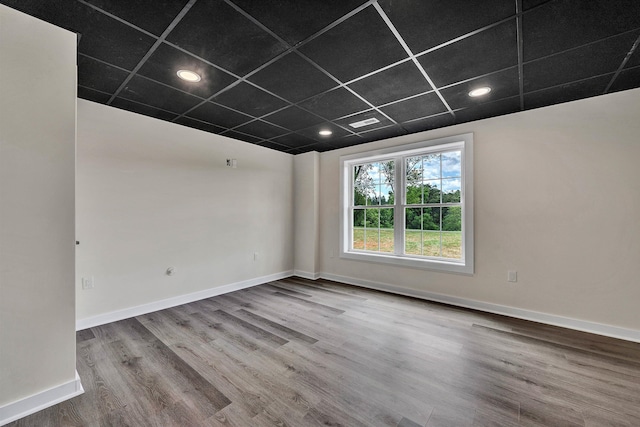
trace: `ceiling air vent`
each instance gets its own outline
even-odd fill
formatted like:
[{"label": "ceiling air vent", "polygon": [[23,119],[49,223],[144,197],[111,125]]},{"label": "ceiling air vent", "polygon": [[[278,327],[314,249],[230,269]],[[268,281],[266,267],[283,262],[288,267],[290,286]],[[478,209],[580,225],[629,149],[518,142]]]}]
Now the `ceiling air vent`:
[{"label": "ceiling air vent", "polygon": [[376,118],[371,118],[352,123],[348,125],[354,128],[358,128],[370,125],[377,123],[380,121]]}]

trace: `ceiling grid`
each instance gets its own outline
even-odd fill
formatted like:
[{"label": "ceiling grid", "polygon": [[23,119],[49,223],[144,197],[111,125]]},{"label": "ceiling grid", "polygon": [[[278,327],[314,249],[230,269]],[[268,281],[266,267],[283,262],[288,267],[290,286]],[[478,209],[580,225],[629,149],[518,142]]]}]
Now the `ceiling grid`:
[{"label": "ceiling grid", "polygon": [[[32,0],[0,0],[3,4],[79,34],[78,45],[78,94],[80,98],[294,154],[315,150],[325,151],[382,139],[640,87],[640,2],[633,0],[488,0],[472,3],[465,0],[306,0],[138,0],[132,3],[113,0],[67,0],[59,2]],[[180,69],[192,70],[202,78],[197,84],[180,80],[176,73]],[[484,96],[472,98],[468,94],[481,86],[492,90]],[[349,124],[363,121],[372,125],[355,128]],[[320,130],[330,131],[331,135],[320,135]]]}]

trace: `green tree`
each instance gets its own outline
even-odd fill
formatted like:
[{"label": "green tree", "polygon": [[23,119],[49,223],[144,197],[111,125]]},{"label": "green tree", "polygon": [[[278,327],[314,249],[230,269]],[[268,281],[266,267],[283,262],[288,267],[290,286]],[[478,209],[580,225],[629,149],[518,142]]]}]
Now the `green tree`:
[{"label": "green tree", "polygon": [[380,209],[380,228],[393,228],[394,224],[394,220],[393,216],[394,214],[393,209]]},{"label": "green tree", "polygon": [[379,213],[379,209],[366,209],[366,227],[369,228],[379,228],[379,220],[380,216]]},{"label": "green tree", "polygon": [[452,207],[450,208],[444,208],[447,210],[444,212],[443,225],[443,231],[461,231],[461,207]]}]

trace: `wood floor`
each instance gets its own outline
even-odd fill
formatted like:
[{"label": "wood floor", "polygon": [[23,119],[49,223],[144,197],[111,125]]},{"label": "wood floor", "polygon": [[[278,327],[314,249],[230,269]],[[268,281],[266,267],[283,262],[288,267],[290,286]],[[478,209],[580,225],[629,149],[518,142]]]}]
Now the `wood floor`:
[{"label": "wood floor", "polygon": [[77,366],[86,394],[15,422],[14,426],[342,426],[640,426],[640,345],[627,342],[343,285],[328,281],[293,278],[78,332]]}]

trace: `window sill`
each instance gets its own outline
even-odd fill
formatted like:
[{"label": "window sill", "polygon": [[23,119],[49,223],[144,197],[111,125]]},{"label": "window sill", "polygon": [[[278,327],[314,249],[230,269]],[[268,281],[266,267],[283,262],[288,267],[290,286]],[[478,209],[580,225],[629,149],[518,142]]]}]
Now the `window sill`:
[{"label": "window sill", "polygon": [[437,271],[469,275],[473,275],[473,263],[468,263],[442,260],[428,259],[422,259],[399,256],[391,254],[379,254],[359,252],[342,252],[339,257],[345,259],[369,262],[395,265],[395,266]]}]

